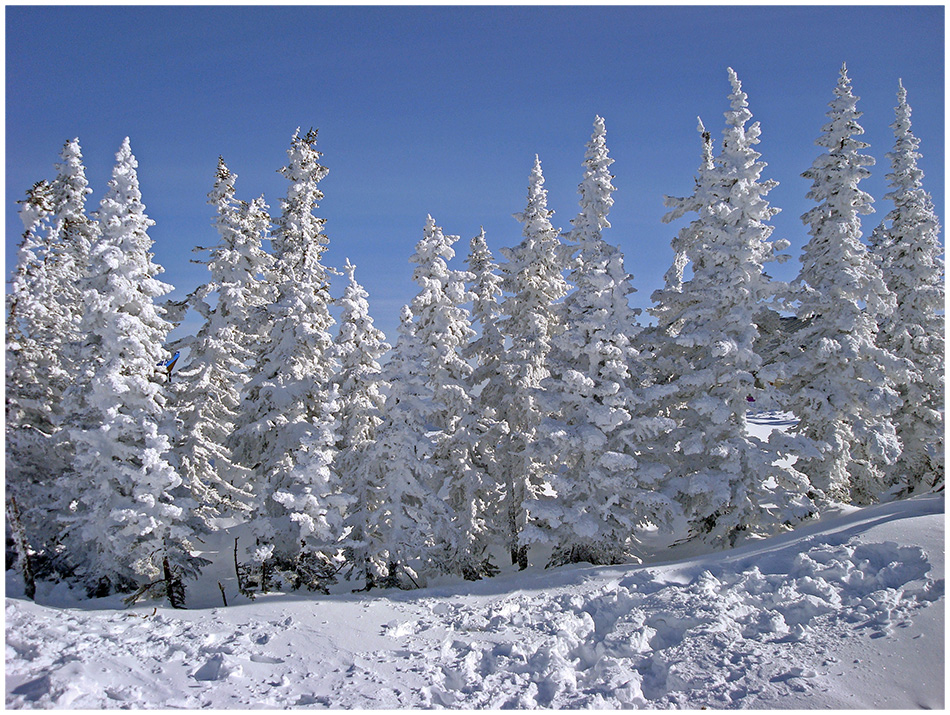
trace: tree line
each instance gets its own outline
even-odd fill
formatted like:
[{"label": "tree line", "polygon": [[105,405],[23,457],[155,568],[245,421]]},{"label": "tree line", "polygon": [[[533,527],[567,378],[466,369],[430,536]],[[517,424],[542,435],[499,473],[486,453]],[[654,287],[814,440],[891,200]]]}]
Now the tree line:
[{"label": "tree line", "polygon": [[[418,293],[401,312],[398,338],[392,347],[370,317],[368,298],[348,260],[340,272],[322,263],[328,242],[317,210],[324,176],[314,130],[294,133],[284,168],[288,190],[274,213],[263,198],[237,199],[234,172],[220,159],[210,194],[218,242],[200,251],[209,279],[181,301],[159,300],[173,289],[159,279],[129,139],[124,140],[98,211],[86,212],[87,186],[78,139],[65,142],[55,180],[37,182],[20,203],[25,228],[7,298],[6,447],[8,549],[23,573],[81,583],[91,595],[153,592],[183,606],[185,583],[201,574],[196,539],[222,526],[222,517],[247,522],[254,541],[234,553],[239,587],[246,593],[280,587],[322,590],[343,577],[359,588],[420,586],[441,573],[474,580],[497,573],[499,557],[525,569],[532,554],[549,565],[623,563],[649,555],[649,533],[698,540],[715,549],[789,529],[839,503],[863,505],[943,487],[944,287],[938,220],[922,181],[905,89],[899,86],[887,195],[894,207],[864,241],[860,215],[871,213],[872,198],[858,187],[871,166],[847,69],[843,66],[817,144],[822,151],[803,176],[812,181],[800,273],[791,283],[773,280],[765,269],[790,243],[772,239],[770,191],[756,147],[761,132],[734,71],[721,143],[699,122],[701,157],[691,196],[666,198],[666,223],[693,216],[673,239],[674,262],[652,297],[654,325],[643,325],[627,298],[634,289],[620,249],[605,239],[613,188],[604,120],[598,116],[584,157],[579,211],[566,232],[553,226],[539,158],[530,171],[520,242],[493,257],[483,232],[471,239],[464,269],[451,267],[458,241],[428,217],[410,260]],[[764,441],[749,433],[746,416],[752,404],[792,414],[795,424]],[[204,321],[194,335],[167,340],[189,310]],[[333,276],[347,280],[342,299],[329,296]],[[186,355],[172,374],[171,353]]]}]

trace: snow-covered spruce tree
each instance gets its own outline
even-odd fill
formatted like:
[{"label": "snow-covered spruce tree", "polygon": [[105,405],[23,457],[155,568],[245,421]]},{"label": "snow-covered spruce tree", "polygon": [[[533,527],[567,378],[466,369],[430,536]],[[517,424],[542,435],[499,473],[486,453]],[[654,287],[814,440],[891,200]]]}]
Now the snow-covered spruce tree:
[{"label": "snow-covered spruce tree", "polygon": [[374,502],[373,486],[365,476],[373,470],[366,463],[368,451],[375,441],[385,401],[384,387],[379,360],[390,349],[381,330],[375,327],[369,312],[368,293],[355,279],[355,266],[347,260],[343,269],[348,281],[339,303],[342,308],[339,332],[334,343],[341,368],[334,378],[338,391],[339,427],[333,468],[340,480],[342,492],[352,497],[343,525],[348,532],[345,544],[345,552],[349,568],[348,579],[366,582],[369,571],[368,559],[367,522]]},{"label": "snow-covered spruce tree", "polygon": [[603,240],[602,231],[610,226],[607,216],[614,199],[604,120],[597,116],[585,156],[583,179],[579,187],[581,209],[567,238],[574,254],[568,281],[575,286],[563,303],[563,331],[554,338],[550,377],[541,383],[546,390],[542,403],[551,417],[543,423],[543,446],[552,456],[546,477],[552,487],[528,501],[529,522],[521,536],[522,544],[544,543],[554,547],[550,565],[581,562],[600,564],[620,563],[629,558],[635,529],[650,525],[671,528],[672,502],[658,490],[666,469],[641,445],[655,439],[670,421],[654,416],[644,400],[649,394],[641,391],[639,353],[632,343],[640,330],[627,296],[634,291],[619,249]]},{"label": "snow-covered spruce tree", "polygon": [[66,394],[64,429],[74,448],[71,467],[61,480],[60,492],[68,497],[68,555],[92,594],[134,590],[151,583],[164,585],[172,605],[181,606],[183,578],[195,576],[203,561],[192,555],[191,531],[187,524],[185,507],[175,499],[182,481],[168,461],[170,417],[156,365],[164,355],[164,341],[170,328],[153,301],[172,288],[155,278],[163,269],[152,261],[147,230],[154,222],[146,216],[136,172],[137,164],[126,137],[117,155],[112,177],[98,212],[101,235],[91,248],[90,270],[83,286],[84,305],[80,350],[83,368],[75,385]]},{"label": "snow-covered spruce tree", "polygon": [[468,272],[450,269],[447,264],[455,255],[453,245],[460,237],[446,234],[428,215],[423,236],[409,260],[416,265],[412,277],[421,290],[410,304],[415,321],[415,336],[423,359],[418,369],[422,370],[431,393],[431,400],[426,406],[425,421],[433,431],[434,442],[431,462],[434,481],[432,488],[449,507],[451,522],[434,522],[434,537],[439,545],[433,555],[435,568],[471,579],[479,578],[487,542],[487,531],[484,517],[486,492],[490,489],[485,472],[478,467],[473,453],[474,401],[469,391],[473,369],[462,353],[474,335],[470,313],[462,305],[471,299],[465,283],[473,278]]},{"label": "snow-covered spruce tree", "polygon": [[276,295],[275,286],[271,279],[275,258],[262,248],[261,239],[269,239],[272,221],[269,212],[269,206],[262,195],[249,202],[240,201],[238,212],[239,225],[246,240],[240,247],[247,255],[247,265],[241,264],[247,272],[246,277],[250,278],[252,270],[256,270],[254,280],[243,284],[239,281],[236,285],[243,285],[242,305],[245,317],[242,329],[248,341],[245,347],[247,374],[252,374],[261,363],[270,331],[269,307]]},{"label": "snow-covered spruce tree", "polygon": [[435,533],[442,533],[451,516],[447,506],[430,486],[435,480],[431,458],[433,445],[427,434],[426,418],[433,393],[420,367],[423,360],[422,346],[416,338],[412,312],[408,305],[403,307],[399,329],[400,336],[382,373],[382,379],[389,388],[375,442],[369,445],[363,463],[362,478],[365,483],[367,517],[363,523],[366,560],[366,587],[419,587],[420,572],[429,571],[435,549],[445,546],[436,542]]},{"label": "snow-covered spruce tree", "polygon": [[[474,401],[472,412],[465,417],[465,428],[471,442],[471,452],[474,469],[485,476],[479,487],[485,533],[490,542],[505,535],[500,531],[502,490],[505,480],[500,448],[507,436],[507,423],[502,419],[500,406],[509,393],[509,383],[505,370],[506,340],[499,327],[503,278],[487,244],[483,228],[479,234],[472,238],[466,264],[472,277],[469,287],[472,298],[472,318],[480,325],[480,335],[465,348],[463,355],[474,363],[474,369],[469,380],[469,389]],[[487,575],[496,572],[497,568],[487,561],[483,561],[483,570]]]},{"label": "snow-covered spruce tree", "polygon": [[322,196],[317,184],[328,174],[314,146],[317,135],[313,129],[302,137],[298,129],[292,138],[287,165],[279,171],[290,182],[271,239],[276,262],[270,276],[275,296],[267,308],[270,330],[254,375],[246,386],[241,411],[230,445],[234,459],[254,471],[255,504],[251,523],[258,542],[252,556],[261,566],[261,587],[266,588],[267,574],[274,566],[286,571],[290,585],[321,589],[336,569],[330,562],[341,534],[345,500],[329,467],[335,455],[335,387],[331,384],[336,365],[332,341],[328,269],[320,263],[328,242],[323,230],[323,220],[312,214]]},{"label": "snow-covered spruce tree", "polygon": [[62,419],[63,394],[76,377],[80,317],[83,311],[79,289],[88,264],[89,246],[96,236],[97,226],[85,213],[86,198],[89,192],[78,139],[65,142],[54,182],[35,186],[25,208],[24,221],[29,224],[21,258],[26,261],[15,277],[12,298],[17,307],[12,312],[8,328],[15,330],[11,367],[14,379],[8,386],[8,396],[27,409],[27,415],[12,414],[16,435],[11,433],[10,454],[26,471],[32,471],[33,495],[20,494],[19,512],[25,529],[40,551],[38,565],[41,570],[49,566],[47,545],[55,541],[55,521],[48,517],[54,495],[49,482],[63,471],[68,450],[56,434]]},{"label": "snow-covered spruce tree", "polygon": [[6,346],[6,399],[5,416],[6,458],[5,467],[7,494],[16,500],[24,537],[32,549],[45,558],[58,538],[58,523],[49,518],[55,497],[52,478],[63,469],[56,459],[58,452],[53,449],[54,411],[58,409],[50,376],[58,374],[60,367],[52,351],[58,337],[51,334],[60,321],[49,313],[58,311],[55,286],[49,275],[47,262],[49,221],[53,206],[49,182],[40,181],[27,191],[27,198],[21,201],[20,216],[25,228],[19,247],[7,297]]},{"label": "snow-covered spruce tree", "polygon": [[803,500],[804,478],[793,469],[777,463],[778,454],[747,432],[746,413],[756,374],[763,363],[755,348],[758,335],[755,315],[784,292],[784,286],[772,281],[763,268],[766,262],[780,259],[776,252],[788,246],[787,240],[769,241],[773,228],[766,223],[778,212],[764,198],[777,182],[759,180],[765,165],[754,148],[761,132],[758,123],[746,126],[751,117],[746,96],[733,69],[728,69],[732,90],[721,152],[709,164],[709,144],[704,139],[704,155],[694,195],[683,199],[667,198],[666,205],[673,209],[663,219],[672,221],[691,211],[699,215],[673,240],[674,250],[688,260],[692,277],[682,280],[682,269],[675,263],[668,289],[653,294],[664,302],[658,313],[662,331],[654,334],[656,360],[670,384],[661,394],[660,412],[676,422],[663,450],[670,470],[663,490],[681,505],[691,536],[715,545],[732,545],[742,533],[771,533],[808,515],[809,505]]},{"label": "snow-covered spruce tree", "polygon": [[500,331],[510,342],[501,368],[510,386],[498,403],[498,414],[508,428],[496,452],[504,479],[499,529],[510,552],[512,564],[527,568],[527,546],[521,543],[520,536],[526,525],[525,501],[535,496],[542,487],[547,468],[534,449],[543,415],[538,399],[541,382],[550,374],[548,363],[554,337],[561,327],[557,303],[566,295],[568,287],[563,275],[559,233],[549,221],[554,212],[547,208],[547,196],[540,161],[537,156],[530,174],[526,209],[514,217],[523,224],[521,244],[501,252],[508,261],[500,266],[503,279],[502,287],[507,294],[501,306]]},{"label": "snow-covered spruce tree", "polygon": [[830,502],[872,503],[884,490],[884,470],[899,456],[900,446],[890,416],[901,402],[892,385],[906,371],[903,363],[875,343],[879,332],[875,317],[893,312],[894,300],[862,241],[860,214],[872,213],[872,198],[858,187],[874,160],[858,152],[868,145],[854,138],[863,133],[849,77],[843,65],[823,130],[816,144],[825,150],[802,176],[813,181],[807,196],[818,204],[802,216],[811,237],[800,256],[801,266],[793,296],[798,299],[798,318],[805,322],[781,350],[776,365],[784,406],[800,419],[787,438],[777,435],[774,441],[790,443],[788,449],[798,451],[797,469],[807,475],[811,486],[809,495],[820,507]]},{"label": "snow-covered spruce tree", "polygon": [[87,270],[91,245],[96,239],[98,226],[86,213],[86,197],[93,192],[88,186],[78,138],[65,142],[61,156],[62,162],[57,165],[57,176],[51,185],[53,205],[50,239],[49,271],[58,285],[57,298],[62,307],[60,312],[62,323],[57,330],[59,339],[59,360],[66,378],[65,383],[60,386],[59,395],[70,382],[81,357],[75,354],[80,338],[79,327],[84,309],[79,287]]},{"label": "snow-covered spruce tree", "polygon": [[942,486],[944,482],[944,314],[944,265],[939,237],[940,228],[931,197],[922,187],[923,172],[917,167],[919,140],[911,131],[911,109],[907,102],[906,90],[900,83],[895,122],[891,125],[895,134],[895,148],[887,154],[893,171],[886,176],[892,190],[883,197],[895,204],[870,239],[872,257],[882,270],[885,281],[896,302],[896,310],[889,316],[882,316],[878,344],[912,364],[916,378],[899,380],[896,387],[903,403],[893,418],[903,451],[891,471],[892,490],[899,495]]},{"label": "snow-covered spruce tree", "polygon": [[[213,190],[209,193],[209,201],[216,209],[215,225],[220,240],[214,247],[194,249],[210,253],[204,263],[210,272],[210,280],[190,296],[190,303],[204,319],[204,323],[195,335],[177,341],[168,349],[187,351],[187,363],[170,379],[174,405],[180,426],[174,450],[180,475],[190,490],[197,507],[193,515],[199,528],[213,528],[213,517],[249,508],[252,496],[249,492],[250,471],[232,459],[227,443],[238,417],[242,389],[247,382],[246,364],[253,354],[250,348],[257,338],[245,328],[252,321],[251,313],[262,306],[260,277],[274,262],[262,249],[262,238],[267,229],[265,206],[244,204],[235,198],[235,175],[219,157]],[[213,307],[207,299],[216,296]]]},{"label": "snow-covered spruce tree", "polygon": [[18,450],[11,436],[14,432],[35,431],[48,435],[53,431],[50,387],[44,362],[49,356],[48,336],[49,328],[48,312],[56,307],[47,271],[45,237],[52,206],[49,182],[40,181],[27,191],[27,198],[21,201],[20,217],[25,228],[17,253],[17,262],[10,281],[10,290],[7,296],[6,349],[6,420],[8,461]]},{"label": "snow-covered spruce tree", "polygon": [[[29,290],[33,295],[34,304],[31,309],[29,336],[43,353],[34,364],[34,382],[46,393],[44,410],[48,410],[48,433],[56,427],[61,409],[63,392],[74,379],[77,357],[74,353],[79,337],[79,322],[83,309],[79,288],[89,260],[89,248],[96,235],[97,226],[85,213],[86,196],[91,193],[86,179],[78,138],[65,142],[61,155],[61,163],[56,165],[57,176],[51,184],[44,182],[33,187],[25,209],[31,217],[24,216],[24,220],[31,224],[27,232],[30,236],[24,245],[35,261],[41,261],[43,267],[30,269],[35,275]],[[44,204],[42,221],[33,221],[41,216],[36,213],[37,201]],[[14,286],[14,300],[19,289]]]},{"label": "snow-covered spruce tree", "polygon": [[[656,321],[655,326],[646,328],[643,335],[644,346],[650,351],[650,364],[658,384],[670,385],[678,375],[682,349],[669,339],[678,334],[682,327],[684,312],[703,298],[700,294],[684,294],[683,287],[685,272],[690,260],[690,254],[696,252],[695,244],[702,241],[702,221],[692,221],[681,229],[671,242],[674,253],[674,260],[664,276],[664,286],[651,294],[652,306],[649,311]],[[693,194],[688,197],[665,197],[665,205],[673,209],[662,218],[667,223],[678,220],[689,213],[699,213],[716,200],[712,192],[715,182],[712,176],[715,166],[713,158],[713,144],[710,132],[705,127],[701,119],[697,118],[697,129],[702,138],[702,159],[696,176]],[[671,404],[667,401],[665,405],[667,412]]]}]

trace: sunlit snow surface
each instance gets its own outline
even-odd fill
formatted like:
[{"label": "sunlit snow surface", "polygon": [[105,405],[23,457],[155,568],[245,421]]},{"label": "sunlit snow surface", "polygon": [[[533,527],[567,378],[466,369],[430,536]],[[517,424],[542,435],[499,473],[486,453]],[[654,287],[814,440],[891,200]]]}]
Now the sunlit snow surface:
[{"label": "sunlit snow surface", "polygon": [[[942,494],[843,512],[791,533],[720,554],[690,557],[671,549],[668,561],[640,566],[510,570],[493,579],[423,589],[320,596],[307,593],[269,594],[251,602],[235,594],[230,537],[223,532],[207,547],[217,561],[189,591],[190,610],[178,611],[151,602],[125,609],[118,598],[81,601],[64,589],[41,584],[36,604],[23,599],[18,581],[8,571],[6,607],[6,706],[13,708],[283,708],[295,706],[348,708],[460,707],[827,708],[943,708],[944,702],[944,507]],[[231,606],[222,608],[218,580],[224,585]]]}]

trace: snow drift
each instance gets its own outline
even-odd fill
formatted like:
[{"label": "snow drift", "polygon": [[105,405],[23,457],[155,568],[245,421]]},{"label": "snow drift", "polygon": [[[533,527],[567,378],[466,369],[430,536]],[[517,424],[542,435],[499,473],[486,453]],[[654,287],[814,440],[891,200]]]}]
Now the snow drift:
[{"label": "snow drift", "polygon": [[[40,585],[36,604],[24,599],[12,572],[8,572],[6,608],[6,706],[12,708],[282,708],[296,706],[343,708],[464,707],[791,708],[944,707],[944,507],[942,495],[926,496],[837,514],[795,532],[718,554],[676,557],[664,563],[616,567],[571,566],[548,570],[509,571],[494,579],[416,590],[316,596],[302,592],[261,596],[252,603],[238,596],[228,569],[228,534],[221,531],[204,555],[214,561],[188,595],[192,610],[178,611],[148,603],[125,609],[118,597],[83,601],[61,586]],[[232,606],[221,608],[220,579]]]}]

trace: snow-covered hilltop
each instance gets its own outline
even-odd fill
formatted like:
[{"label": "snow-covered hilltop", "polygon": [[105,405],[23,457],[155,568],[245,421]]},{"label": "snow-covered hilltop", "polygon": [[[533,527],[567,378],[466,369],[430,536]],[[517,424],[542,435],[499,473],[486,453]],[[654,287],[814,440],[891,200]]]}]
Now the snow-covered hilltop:
[{"label": "snow-covered hilltop", "polygon": [[[20,582],[9,574],[6,613],[6,705],[15,708],[282,708],[296,706],[339,708],[469,707],[800,708],[942,708],[944,704],[944,513],[942,496],[928,495],[829,516],[798,531],[726,552],[641,566],[568,566],[552,569],[509,570],[495,578],[413,590],[317,596],[298,593],[260,595],[253,603],[236,593],[228,536],[220,531],[202,554],[213,561],[186,611],[148,603],[125,609],[117,596],[85,601],[61,587],[42,584],[35,604],[23,598]],[[230,607],[223,608],[217,580],[224,585]]]}]

